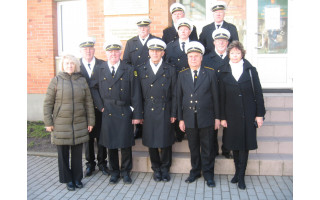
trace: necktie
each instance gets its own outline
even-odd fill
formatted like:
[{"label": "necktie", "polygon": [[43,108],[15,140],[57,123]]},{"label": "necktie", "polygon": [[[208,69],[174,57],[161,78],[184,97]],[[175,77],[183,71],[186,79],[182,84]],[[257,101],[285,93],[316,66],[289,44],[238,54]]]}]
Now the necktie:
[{"label": "necktie", "polygon": [[88,63],[88,67],[91,71],[90,64],[90,63]]},{"label": "necktie", "polygon": [[220,25],[217,25],[217,29],[219,29]]},{"label": "necktie", "polygon": [[194,87],[196,85],[197,79],[198,78],[197,75],[197,70],[192,71],[194,72]]},{"label": "necktie", "polygon": [[115,73],[114,66],[112,66],[112,77],[114,78]]},{"label": "necktie", "polygon": [[221,53],[220,57],[223,58],[223,55]]},{"label": "necktie", "polygon": [[184,53],[185,51],[185,42],[182,42],[182,49]]}]

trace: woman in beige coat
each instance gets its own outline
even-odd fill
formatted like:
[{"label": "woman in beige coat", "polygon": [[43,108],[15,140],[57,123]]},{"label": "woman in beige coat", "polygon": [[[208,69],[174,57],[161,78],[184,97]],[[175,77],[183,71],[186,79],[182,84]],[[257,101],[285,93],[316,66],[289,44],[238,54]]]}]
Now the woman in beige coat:
[{"label": "woman in beige coat", "polygon": [[[85,79],[80,72],[80,63],[78,59],[71,55],[64,55],[61,61],[61,68],[62,72],[59,72],[57,76],[52,79],[48,87],[44,103],[44,121],[46,130],[51,132],[51,142],[57,145],[58,157],[59,177],[60,183],[67,183],[67,190],[75,190],[75,187],[80,188],[84,187],[81,181],[83,177],[82,166],[82,143],[89,141],[89,135],[95,123],[95,119],[93,102],[89,88]],[[71,147],[71,169],[69,166],[69,150]]]}]

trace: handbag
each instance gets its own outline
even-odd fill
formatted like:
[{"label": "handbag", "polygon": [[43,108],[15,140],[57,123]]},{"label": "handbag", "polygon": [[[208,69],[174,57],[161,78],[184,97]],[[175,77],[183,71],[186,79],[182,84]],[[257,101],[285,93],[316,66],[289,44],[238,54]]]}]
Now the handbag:
[{"label": "handbag", "polygon": [[[253,81],[251,70],[252,69],[249,69],[249,73],[251,81],[253,91],[254,97],[254,101],[256,102],[254,86]],[[257,121],[254,121],[254,125],[257,129],[258,127]],[[263,122],[265,119],[265,117],[263,117]]]}]

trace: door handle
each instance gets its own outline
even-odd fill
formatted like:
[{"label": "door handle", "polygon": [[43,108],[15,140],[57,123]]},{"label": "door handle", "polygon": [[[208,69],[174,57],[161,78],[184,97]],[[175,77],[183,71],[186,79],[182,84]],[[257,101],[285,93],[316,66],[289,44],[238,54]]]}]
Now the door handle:
[{"label": "door handle", "polygon": [[257,46],[254,48],[259,49],[263,48],[264,44],[264,37],[262,33],[254,33],[257,35],[259,36],[257,37],[261,36],[261,46]]}]

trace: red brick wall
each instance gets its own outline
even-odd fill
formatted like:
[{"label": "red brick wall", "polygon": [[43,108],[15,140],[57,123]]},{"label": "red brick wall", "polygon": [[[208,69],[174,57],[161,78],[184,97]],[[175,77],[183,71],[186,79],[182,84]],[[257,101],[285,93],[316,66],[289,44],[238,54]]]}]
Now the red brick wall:
[{"label": "red brick wall", "polygon": [[51,79],[55,74],[55,55],[57,55],[57,37],[56,22],[57,24],[56,15],[56,3],[51,0],[28,0],[27,3],[27,85],[27,93],[45,93],[48,85]]}]

